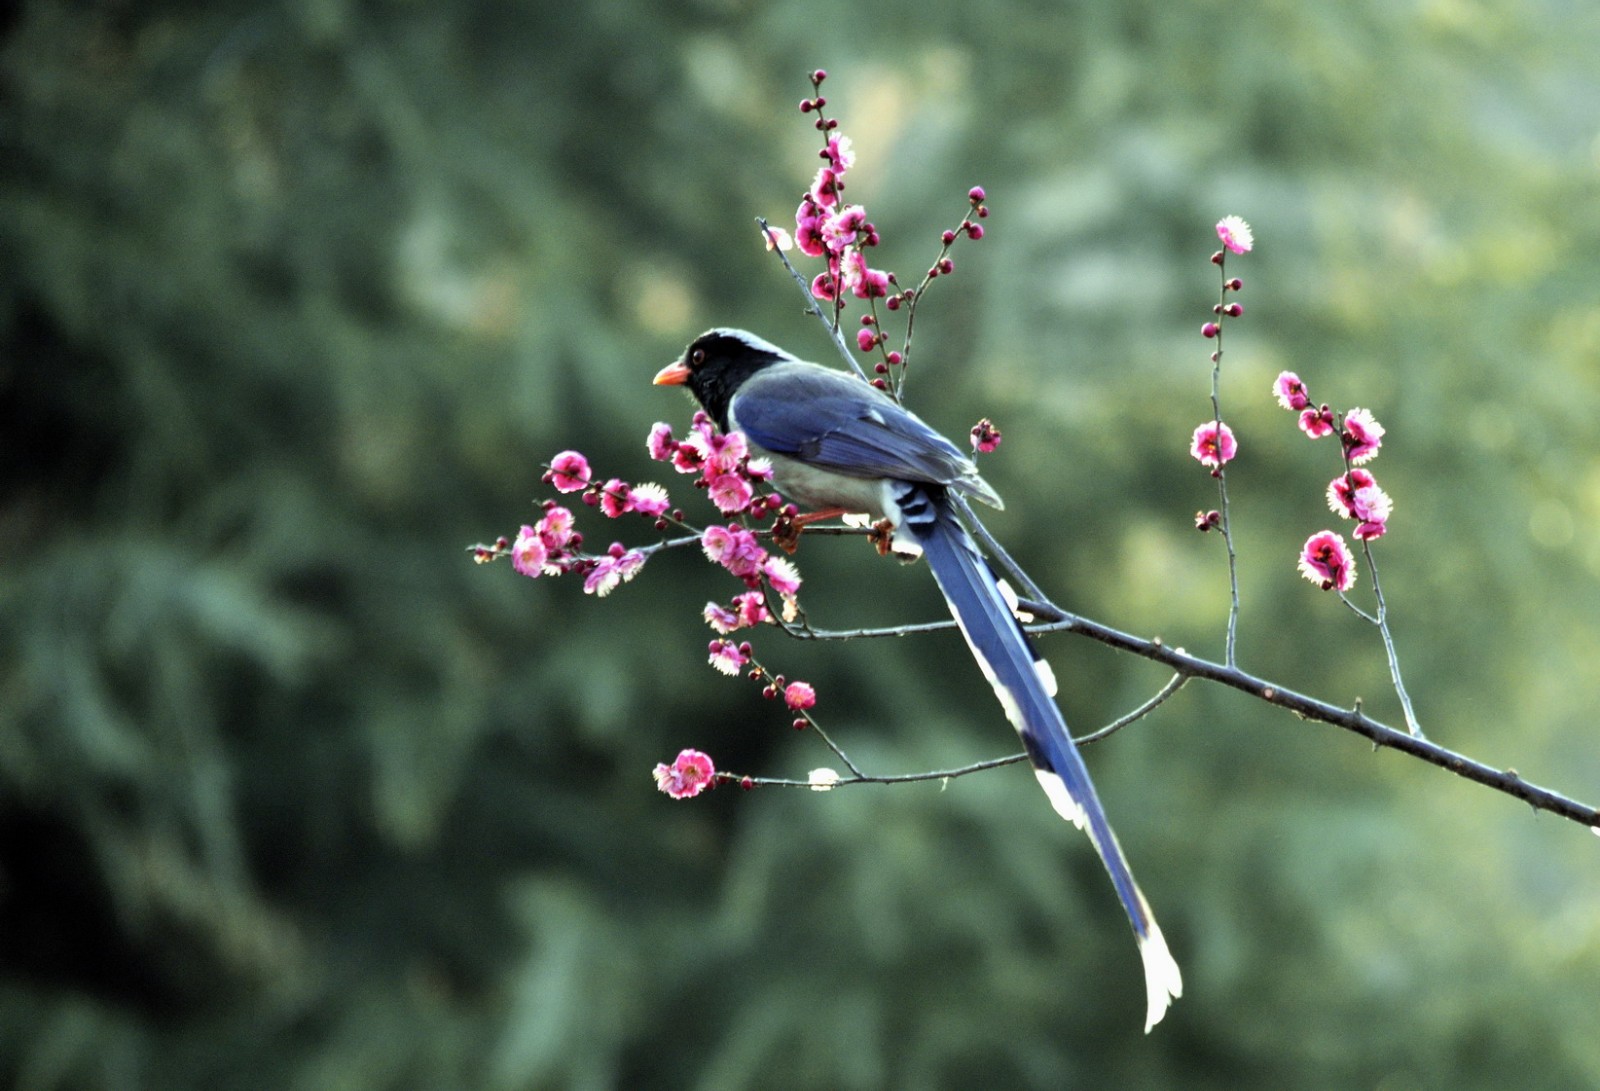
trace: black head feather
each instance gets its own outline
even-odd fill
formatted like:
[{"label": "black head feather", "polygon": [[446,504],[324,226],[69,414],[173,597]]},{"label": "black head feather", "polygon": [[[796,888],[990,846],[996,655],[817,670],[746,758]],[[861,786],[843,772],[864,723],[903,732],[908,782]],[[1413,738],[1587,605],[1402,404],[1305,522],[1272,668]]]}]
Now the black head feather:
[{"label": "black head feather", "polygon": [[754,374],[773,364],[796,360],[793,356],[752,333],[732,328],[716,328],[703,333],[688,346],[681,361],[690,373],[685,383],[722,432],[729,430],[728,411],[731,400],[742,384]]}]

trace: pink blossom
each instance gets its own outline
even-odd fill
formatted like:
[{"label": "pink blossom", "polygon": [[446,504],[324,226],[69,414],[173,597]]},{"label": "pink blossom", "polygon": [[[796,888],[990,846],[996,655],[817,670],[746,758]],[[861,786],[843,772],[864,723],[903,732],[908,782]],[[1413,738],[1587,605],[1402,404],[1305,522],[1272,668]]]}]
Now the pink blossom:
[{"label": "pink blossom", "polygon": [[632,509],[630,496],[631,490],[630,486],[620,479],[613,478],[607,481],[602,489],[600,504],[603,513],[611,518],[618,518]]},{"label": "pink blossom", "polygon": [[1334,513],[1346,518],[1356,518],[1356,513],[1353,506],[1353,495],[1359,489],[1374,485],[1374,479],[1371,473],[1362,469],[1352,469],[1348,473],[1340,474],[1329,483],[1326,492],[1327,504]]},{"label": "pink blossom", "polygon": [[733,611],[714,602],[708,602],[703,611],[703,617],[708,625],[719,634],[725,635],[739,628],[741,623],[738,615]]},{"label": "pink blossom", "polygon": [[740,629],[756,626],[770,619],[763,594],[758,590],[743,593],[735,597],[729,607],[708,601],[702,613],[708,625],[718,633],[724,635]]},{"label": "pink blossom", "polygon": [[708,661],[713,668],[729,676],[736,676],[748,661],[748,656],[733,642],[721,640],[712,640],[708,646]]},{"label": "pink blossom", "polygon": [[810,200],[820,209],[830,209],[836,206],[839,200],[838,189],[838,176],[830,166],[822,166],[819,170],[808,193]]},{"label": "pink blossom", "polygon": [[1387,521],[1365,521],[1358,524],[1356,528],[1351,532],[1357,540],[1368,541],[1381,537],[1386,533]]},{"label": "pink blossom", "polygon": [[1233,459],[1237,451],[1237,445],[1230,428],[1224,423],[1212,421],[1201,424],[1194,430],[1191,447],[1191,456],[1206,466],[1216,468]]},{"label": "pink blossom", "polygon": [[747,478],[754,482],[764,482],[770,480],[773,474],[773,467],[770,459],[765,457],[759,457],[748,460],[745,465],[744,473]]},{"label": "pink blossom", "polygon": [[1354,465],[1360,465],[1369,461],[1378,454],[1385,428],[1375,420],[1369,410],[1355,407],[1344,416],[1344,427],[1341,437],[1349,462]]},{"label": "pink blossom", "polygon": [[1305,408],[1300,414],[1298,426],[1310,439],[1318,439],[1332,434],[1334,430],[1334,420],[1331,410],[1325,405],[1319,408]]},{"label": "pink blossom", "polygon": [[801,578],[795,566],[786,558],[775,556],[769,556],[764,559],[761,567],[773,589],[782,595],[787,597],[797,595],[801,583]]},{"label": "pink blossom", "polygon": [[1384,490],[1376,484],[1372,474],[1362,469],[1353,469],[1330,482],[1327,493],[1330,508],[1336,513],[1356,520],[1362,524],[1354,534],[1359,539],[1367,540],[1381,536],[1384,532],[1382,528],[1392,513],[1393,501]]},{"label": "pink blossom", "polygon": [[538,523],[536,529],[548,551],[554,553],[564,550],[570,543],[573,536],[574,518],[570,510],[562,506],[552,505]]},{"label": "pink blossom", "polygon": [[766,552],[758,543],[753,533],[744,528],[733,525],[708,527],[701,535],[702,547],[708,558],[726,569],[735,576],[742,579],[753,579],[761,572],[763,562],[767,560]]},{"label": "pink blossom", "polygon": [[659,517],[666,512],[670,504],[670,499],[665,488],[657,483],[647,482],[634,486],[630,495],[630,505],[632,510],[652,517]]},{"label": "pink blossom", "polygon": [[997,449],[1002,440],[1002,432],[987,418],[982,418],[970,431],[971,444],[978,453],[990,453]]},{"label": "pink blossom", "polygon": [[1253,246],[1253,233],[1248,223],[1238,216],[1231,215],[1225,217],[1216,224],[1216,232],[1226,248],[1236,254],[1242,254],[1250,251]]},{"label": "pink blossom", "polygon": [[598,597],[605,597],[621,583],[631,581],[646,561],[645,555],[637,551],[622,551],[620,545],[613,545],[611,555],[601,558],[585,577],[583,592],[594,594]]},{"label": "pink blossom", "polygon": [[789,233],[785,229],[768,225],[763,234],[765,247],[769,252],[773,250],[786,251],[793,249],[795,243]]},{"label": "pink blossom", "polygon": [[870,328],[861,328],[857,334],[858,348],[863,352],[870,352],[878,343],[878,333]]},{"label": "pink blossom", "polygon": [[859,234],[865,223],[865,209],[859,205],[848,205],[826,219],[822,226],[822,236],[827,249],[835,254],[842,254],[846,248],[857,242]]},{"label": "pink blossom", "polygon": [[523,525],[512,547],[511,555],[513,567],[520,573],[531,578],[536,578],[542,574],[547,560],[548,550],[537,529],[533,526]]},{"label": "pink blossom", "polygon": [[1298,411],[1306,409],[1310,404],[1307,389],[1301,379],[1294,372],[1282,371],[1274,382],[1274,394],[1280,405],[1287,410]]},{"label": "pink blossom", "polygon": [[770,614],[766,605],[765,598],[761,592],[752,590],[735,597],[732,604],[737,610],[740,627],[752,627],[770,620]]},{"label": "pink blossom", "polygon": [[1334,589],[1342,593],[1353,586],[1356,574],[1354,558],[1342,535],[1325,530],[1310,537],[1303,546],[1298,567],[1305,579],[1320,585],[1323,590]]},{"label": "pink blossom", "polygon": [[888,273],[870,268],[862,251],[857,249],[850,252],[844,260],[844,285],[858,298],[881,298],[887,295],[890,281]]},{"label": "pink blossom", "polygon": [[831,301],[835,299],[838,291],[835,278],[831,272],[824,272],[819,274],[812,280],[811,291],[814,297],[822,301]]},{"label": "pink blossom", "polygon": [[795,242],[800,251],[810,257],[821,257],[826,251],[821,232],[824,215],[823,211],[808,193],[796,211],[796,225]]},{"label": "pink blossom", "polygon": [[693,434],[678,443],[672,457],[673,467],[681,474],[699,473],[703,467],[708,451],[702,437]]},{"label": "pink blossom", "polygon": [[650,459],[657,461],[666,461],[672,458],[676,451],[676,447],[671,426],[664,422],[657,422],[652,427],[647,440],[647,449]]},{"label": "pink blossom", "polygon": [[555,456],[550,465],[550,481],[559,492],[566,493],[578,491],[588,486],[591,476],[590,467],[585,457],[579,452],[570,450],[562,452]]},{"label": "pink blossom", "polygon": [[675,799],[693,798],[714,783],[716,772],[712,759],[704,753],[693,749],[684,749],[670,766],[659,762],[655,767],[653,775],[659,790]]},{"label": "pink blossom", "polygon": [[853,167],[855,160],[855,156],[850,138],[841,134],[830,138],[823,154],[829,161],[836,174],[841,175],[845,173]]},{"label": "pink blossom", "polygon": [[816,696],[813,686],[800,680],[788,684],[784,692],[785,701],[790,710],[801,711],[813,707],[816,702]]},{"label": "pink blossom", "polygon": [[709,452],[707,472],[733,472],[748,455],[747,441],[742,433],[737,431],[725,434],[712,431],[708,423],[705,432],[705,441]]},{"label": "pink blossom", "polygon": [[708,495],[714,505],[724,514],[731,514],[744,511],[748,508],[753,497],[751,486],[738,473],[728,472],[710,478],[707,483]]}]

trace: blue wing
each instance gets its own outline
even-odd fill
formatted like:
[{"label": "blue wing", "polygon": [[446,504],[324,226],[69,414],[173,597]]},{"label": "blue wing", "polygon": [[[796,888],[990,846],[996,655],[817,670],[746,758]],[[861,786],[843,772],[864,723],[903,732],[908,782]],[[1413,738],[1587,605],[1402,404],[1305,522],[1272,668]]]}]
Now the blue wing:
[{"label": "blue wing", "polygon": [[1000,508],[1000,496],[979,476],[973,461],[918,417],[852,376],[808,363],[788,362],[766,367],[745,382],[730,403],[730,422],[757,446],[817,468],[856,478],[897,480],[950,486]]}]

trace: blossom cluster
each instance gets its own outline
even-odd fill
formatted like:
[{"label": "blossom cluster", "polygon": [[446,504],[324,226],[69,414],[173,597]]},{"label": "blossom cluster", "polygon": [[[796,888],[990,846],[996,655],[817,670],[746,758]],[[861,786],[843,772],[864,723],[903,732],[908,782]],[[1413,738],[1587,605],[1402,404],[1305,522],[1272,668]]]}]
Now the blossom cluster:
[{"label": "blossom cluster", "polygon": [[[799,249],[805,256],[824,259],[826,267],[809,282],[813,298],[833,304],[836,319],[850,296],[867,301],[867,313],[862,314],[854,342],[862,353],[880,352],[872,385],[889,391],[892,371],[907,364],[910,317],[920,293],[936,278],[952,274],[955,267],[949,251],[958,238],[982,239],[986,230],[977,221],[989,215],[984,188],[972,186],[967,195],[969,209],[958,226],[941,233],[941,247],[919,287],[901,288],[893,273],[873,267],[867,255],[882,239],[861,204],[848,202],[844,196],[848,176],[857,160],[849,137],[840,132],[838,119],[827,117],[821,87],[828,74],[819,68],[810,75],[814,95],[800,101],[801,114],[815,114],[814,125],[824,140],[818,154],[823,161],[796,208],[794,236],[781,228],[763,225],[767,249]],[[888,348],[889,337],[880,324],[877,300],[891,313],[904,307],[908,311],[906,341],[899,350]]]},{"label": "blossom cluster", "polygon": [[[795,246],[809,257],[826,257],[826,269],[812,281],[811,292],[820,300],[835,301],[846,291],[861,299],[888,297],[894,275],[871,267],[866,258],[866,250],[879,244],[880,236],[861,205],[845,203],[842,194],[856,158],[849,137],[837,132],[837,120],[827,118],[822,112],[827,100],[819,94],[800,103],[802,113],[817,113],[816,125],[826,141],[819,154],[824,161],[796,211]],[[827,73],[819,69],[811,75],[814,89],[819,92]]]},{"label": "blossom cluster", "polygon": [[670,425],[659,421],[653,425],[647,440],[647,451],[652,459],[671,463],[678,473],[696,475],[695,487],[703,489],[720,512],[725,515],[749,513],[757,517],[782,505],[777,495],[758,496],[758,489],[771,481],[772,469],[769,459],[751,458],[745,437],[739,432],[721,433],[704,411],[697,411],[689,431],[681,441],[675,438]]},{"label": "blossom cluster", "polygon": [[[1214,366],[1213,389],[1213,406],[1217,414],[1195,428],[1191,436],[1190,455],[1211,471],[1211,476],[1221,479],[1223,466],[1237,456],[1238,444],[1232,429],[1221,419],[1216,395],[1215,370],[1221,359],[1220,346],[1210,356]],[[1215,230],[1225,249],[1214,252],[1210,261],[1220,267],[1225,266],[1226,253],[1243,254],[1253,249],[1253,235],[1249,226],[1241,217],[1230,215],[1217,222]],[[1226,318],[1240,318],[1244,313],[1242,304],[1235,301],[1218,301],[1212,310],[1216,320],[1203,323],[1201,335],[1209,340],[1222,338],[1222,324]],[[1225,526],[1225,517],[1219,513],[1198,513],[1195,526],[1202,531]],[[1222,282],[1223,298],[1227,300],[1228,293],[1236,293],[1243,289],[1243,281],[1235,277]]]},{"label": "blossom cluster", "polygon": [[[508,554],[516,571],[531,578],[571,573],[583,576],[584,592],[604,597],[621,584],[632,580],[646,562],[647,554],[614,541],[602,555],[582,553],[583,535],[576,531],[573,510],[549,499],[542,504],[543,515],[535,524],[522,526],[514,540],[498,539],[493,546],[474,546],[474,555],[481,563]],[[588,461],[580,452],[569,450],[554,456],[542,479],[563,494],[580,493],[584,504],[599,508],[612,520],[634,512],[665,528],[669,501],[665,489],[654,483],[632,485],[617,478],[597,484]]]},{"label": "blossom cluster", "polygon": [[[1352,537],[1365,542],[1384,536],[1393,507],[1392,500],[1365,465],[1377,457],[1386,431],[1369,410],[1357,407],[1338,415],[1326,404],[1314,404],[1304,382],[1293,372],[1283,371],[1273,383],[1273,393],[1281,407],[1298,414],[1298,427],[1311,440],[1338,434],[1345,468],[1326,488],[1327,505],[1337,515],[1356,522]],[[1304,577],[1324,588],[1344,592],[1354,585],[1356,572],[1353,554],[1342,535],[1326,529],[1308,539],[1301,551],[1299,569]]]}]

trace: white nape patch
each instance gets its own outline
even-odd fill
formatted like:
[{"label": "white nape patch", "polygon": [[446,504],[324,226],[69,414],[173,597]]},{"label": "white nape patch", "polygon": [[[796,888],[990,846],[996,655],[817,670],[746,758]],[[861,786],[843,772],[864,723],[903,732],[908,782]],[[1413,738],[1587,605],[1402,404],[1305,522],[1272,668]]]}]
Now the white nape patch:
[{"label": "white nape patch", "polygon": [[739,340],[756,350],[767,353],[784,360],[797,360],[792,354],[751,332],[737,328],[719,327],[708,331],[700,336],[719,335]]},{"label": "white nape patch", "polygon": [[1058,683],[1052,667],[1048,661],[1042,657],[1035,657],[1034,662],[1034,668],[1047,695],[1052,698],[1056,698],[1058,691]]},{"label": "white nape patch", "polygon": [[1181,972],[1167,945],[1162,932],[1149,911],[1141,891],[1138,895],[1147,923],[1147,934],[1138,941],[1145,972],[1147,989],[1147,1015],[1145,1029],[1146,1034],[1163,1018],[1173,999],[1182,996],[1182,983]]},{"label": "white nape patch", "polygon": [[1071,795],[1062,779],[1051,770],[1034,768],[1034,772],[1052,806],[1058,814],[1081,830],[1085,828],[1086,817],[1082,806]]}]

